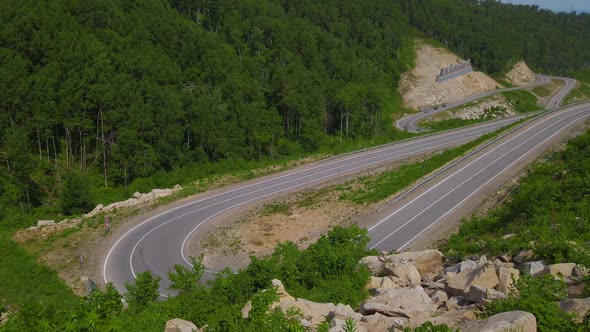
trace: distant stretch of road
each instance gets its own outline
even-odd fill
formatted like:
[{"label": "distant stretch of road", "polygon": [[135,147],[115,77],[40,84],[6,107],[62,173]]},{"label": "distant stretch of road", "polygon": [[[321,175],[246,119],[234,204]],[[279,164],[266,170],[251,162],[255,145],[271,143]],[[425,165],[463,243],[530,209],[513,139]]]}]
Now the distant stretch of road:
[{"label": "distant stretch of road", "polygon": [[382,250],[404,250],[416,239],[462,207],[471,206],[476,195],[488,189],[495,189],[497,179],[505,173],[514,174],[520,168],[524,167],[528,158],[542,152],[543,148],[549,143],[555,142],[560,134],[570,129],[572,125],[590,116],[590,102],[554,112],[546,113],[524,127],[493,144],[445,172],[442,179],[427,189],[416,191],[412,197],[381,212],[372,218],[374,222],[368,228],[371,239],[370,248]]},{"label": "distant stretch of road", "polygon": [[117,239],[110,249],[103,263],[102,270],[104,282],[112,282],[120,291],[124,291],[124,282],[131,282],[139,272],[148,270],[161,278],[161,294],[169,294],[168,287],[167,273],[174,264],[188,265],[186,254],[186,246],[193,234],[200,231],[206,223],[215,222],[220,217],[234,209],[247,206],[351,175],[358,172],[446,147],[463,144],[517,120],[512,118],[487,123],[383,146],[338,157],[307,165],[285,172],[245,182],[241,184],[220,190],[213,194],[197,196],[193,201],[171,209],[145,220],[125,233],[112,235]]},{"label": "distant stretch of road", "polygon": [[566,84],[558,93],[551,98],[546,107],[549,109],[555,109],[559,107],[564,99],[575,86],[576,80],[568,78],[542,75],[538,75],[536,82],[526,86],[492,90],[476,94],[461,100],[447,103],[435,109],[433,108],[427,109],[421,112],[409,115],[402,118],[396,122],[396,126],[400,129],[416,133],[426,131],[418,125],[421,120],[433,115],[461,105],[469,103],[486,97],[505,92],[519,90],[528,89],[547,84],[550,82],[550,79],[563,80]]}]

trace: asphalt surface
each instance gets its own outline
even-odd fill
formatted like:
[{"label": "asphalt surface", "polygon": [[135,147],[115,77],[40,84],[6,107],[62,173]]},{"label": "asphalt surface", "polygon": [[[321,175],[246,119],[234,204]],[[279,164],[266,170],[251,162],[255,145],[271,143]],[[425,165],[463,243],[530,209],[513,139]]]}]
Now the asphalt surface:
[{"label": "asphalt surface", "polygon": [[419,155],[445,147],[460,145],[514,122],[517,118],[510,118],[418,138],[345,155],[300,167],[286,172],[249,181],[218,192],[207,197],[197,199],[191,202],[169,210],[143,221],[123,234],[112,234],[118,239],[110,249],[103,265],[102,272],[105,283],[112,282],[119,291],[124,291],[124,282],[131,282],[138,273],[148,270],[155,275],[163,277],[161,283],[161,294],[174,294],[167,290],[169,283],[166,276],[175,263],[189,266],[185,252],[190,237],[207,223],[235,209],[255,204],[307,188],[348,176],[355,173]]},{"label": "asphalt surface", "polygon": [[449,169],[446,174],[439,182],[408,200],[381,212],[380,215],[368,229],[371,239],[370,248],[381,250],[404,250],[415,240],[449,215],[459,208],[469,204],[469,200],[479,193],[495,186],[494,180],[506,172],[516,173],[515,165],[519,164],[529,156],[541,152],[546,145],[558,139],[558,135],[567,131],[576,123],[590,116],[590,103],[568,107],[562,110],[545,114],[514,133],[503,138],[489,146],[478,154],[469,158],[463,163]]},{"label": "asphalt surface", "polygon": [[[314,186],[350,176],[355,173],[419,155],[445,147],[460,145],[514,122],[519,118],[509,118],[422,137],[349,154],[307,165],[285,172],[249,181],[205,195],[200,195],[188,203],[175,207],[142,221],[128,231],[113,234],[115,241],[105,257],[102,267],[103,282],[112,282],[120,292],[124,292],[124,282],[132,282],[138,273],[150,270],[154,275],[162,277],[159,290],[163,296],[175,293],[169,290],[168,271],[176,264],[190,266],[185,252],[191,237],[202,229],[206,224],[215,222],[233,210],[250,206]],[[405,248],[408,244],[429,229],[473,194],[479,191],[496,175],[511,167],[512,162],[536,148],[542,141],[560,131],[567,130],[569,124],[582,119],[590,114],[590,103],[543,115],[526,129],[519,130],[516,138],[490,146],[490,152],[455,174],[407,205],[385,216],[369,228],[373,247],[388,250]]]},{"label": "asphalt surface", "polygon": [[490,96],[505,92],[512,91],[529,89],[550,83],[550,79],[564,80],[566,84],[557,94],[550,99],[546,106],[549,109],[557,109],[566,95],[575,87],[576,81],[573,79],[562,77],[539,75],[536,82],[526,86],[492,90],[476,94],[464,99],[457,101],[448,103],[436,108],[430,108],[418,113],[413,114],[403,117],[396,122],[396,126],[400,129],[416,133],[426,131],[417,124],[422,120],[430,116],[453,108],[465,104]]}]

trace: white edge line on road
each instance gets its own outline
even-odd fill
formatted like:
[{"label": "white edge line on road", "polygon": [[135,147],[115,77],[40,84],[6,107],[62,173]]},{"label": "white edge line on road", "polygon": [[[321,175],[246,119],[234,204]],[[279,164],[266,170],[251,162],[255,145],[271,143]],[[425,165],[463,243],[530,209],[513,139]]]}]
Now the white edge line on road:
[{"label": "white edge line on road", "polygon": [[495,175],[483,184],[444,214],[423,230],[416,235],[397,250],[399,251],[403,250],[403,249],[418,237],[450,213],[456,208],[463,203],[468,199],[475,194],[490,182],[515,164],[530,153],[559,133],[572,124],[584,117],[586,117],[589,115],[584,115],[583,117],[577,118],[569,123],[561,129],[556,132],[547,138],[513,162]]},{"label": "white edge line on road", "polygon": [[[464,184],[493,165],[493,163],[490,163],[468,178],[463,181],[454,188],[439,198],[427,207],[425,209],[397,228],[371,247],[369,249],[373,249],[391,236],[396,233],[423,213],[437,203],[452,193]],[[555,122],[532,136],[528,138],[499,157],[495,160],[498,160],[504,157],[523,145],[550,128],[558,124],[560,122]],[[501,144],[494,148],[459,170],[452,174],[443,181],[441,183],[449,179],[484,156],[496,150],[504,144]],[[413,201],[392,213],[390,216],[392,216],[416,200]],[[579,114],[576,113],[568,115],[568,118],[578,116]],[[516,138],[521,135],[517,135],[511,139]],[[429,189],[433,189],[438,186],[434,186]],[[560,119],[559,121],[566,120],[564,119]],[[382,221],[389,219],[388,217]],[[430,191],[430,190],[424,193],[424,194]],[[554,135],[549,136],[553,137]]]},{"label": "white edge line on road", "polygon": [[[491,150],[480,156],[471,162],[447,177],[415,198],[386,217],[368,229],[370,231],[381,224],[385,221],[405,208],[409,205],[440,185],[448,180],[460,172],[464,169],[477,161],[493,151]],[[519,136],[525,133],[539,125],[557,116],[562,113],[555,113],[550,116],[542,119],[537,123],[504,142],[494,148],[495,149],[500,147],[508,143]]]}]

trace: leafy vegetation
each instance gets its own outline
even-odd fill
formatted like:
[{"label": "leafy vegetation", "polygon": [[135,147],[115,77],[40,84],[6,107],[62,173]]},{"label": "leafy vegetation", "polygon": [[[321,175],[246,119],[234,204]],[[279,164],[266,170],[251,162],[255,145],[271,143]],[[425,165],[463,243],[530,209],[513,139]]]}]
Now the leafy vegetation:
[{"label": "leafy vegetation", "polygon": [[514,91],[503,92],[502,94],[508,101],[512,106],[517,113],[524,113],[536,111],[542,109],[538,106],[536,97],[528,91],[524,90],[516,90]]},{"label": "leafy vegetation", "polygon": [[61,175],[78,173],[90,181],[93,205],[111,196],[126,197],[132,190],[145,191],[157,187],[189,182],[199,177],[253,167],[251,163],[298,157],[321,149],[338,150],[350,140],[387,141],[400,136],[390,126],[391,113],[402,109],[394,87],[402,72],[411,67],[413,59],[412,42],[414,31],[396,3],[381,1],[359,4],[353,1],[314,3],[183,1],[152,0],[133,3],[116,0],[103,0],[85,3],[62,0],[47,2],[10,0],[1,2],[0,35],[0,92],[4,97],[0,103],[0,201],[5,217],[3,226],[28,223],[22,216],[29,214],[77,213],[88,202],[60,203],[67,191]]},{"label": "leafy vegetation", "polygon": [[491,302],[484,307],[484,315],[489,316],[508,311],[522,310],[533,314],[536,318],[539,331],[580,331],[576,325],[572,322],[571,317],[562,311],[557,302],[563,300],[567,297],[567,290],[565,282],[558,280],[554,280],[551,275],[546,275],[542,277],[532,277],[529,275],[523,275],[516,283],[516,289],[518,289],[518,295],[513,294],[509,294],[507,298]]},{"label": "leafy vegetation", "polygon": [[[20,253],[23,258],[16,260],[25,268],[22,274],[14,277],[6,276],[6,283],[0,284],[2,294],[17,286],[22,293],[12,295],[8,292],[11,302],[17,304],[18,313],[0,331],[41,331],[45,330],[94,331],[162,331],[166,320],[178,317],[189,320],[200,326],[208,323],[210,331],[303,331],[297,320],[297,312],[285,315],[279,309],[269,312],[269,305],[276,300],[276,293],[263,290],[271,288],[271,279],[281,279],[287,290],[294,296],[321,302],[339,302],[356,306],[369,295],[364,287],[369,279],[369,270],[357,263],[361,258],[372,253],[366,249],[368,242],[367,231],[353,226],[348,228],[336,227],[305,250],[299,250],[294,244],[289,242],[278,245],[273,254],[265,258],[252,258],[251,265],[235,274],[225,269],[212,281],[205,285],[197,282],[203,274],[203,266],[199,260],[193,260],[193,269],[177,266],[170,272],[171,288],[177,290],[180,294],[165,301],[155,301],[158,296],[158,280],[148,272],[141,273],[134,284],[127,285],[126,301],[129,305],[128,310],[122,310],[121,297],[111,285],[103,291],[98,290],[83,299],[75,298],[63,283],[57,283],[65,296],[56,293],[46,294],[54,289],[49,280],[44,283],[38,280],[39,274],[30,269],[26,270],[27,265],[38,267],[31,256]],[[249,319],[243,319],[240,310],[249,300],[253,304]],[[45,274],[59,280],[55,273],[49,271]],[[35,289],[26,287],[27,283],[39,286]],[[54,302],[38,301],[46,297]],[[29,296],[24,296],[26,291],[32,292]],[[6,268],[0,265],[1,272]]]}]

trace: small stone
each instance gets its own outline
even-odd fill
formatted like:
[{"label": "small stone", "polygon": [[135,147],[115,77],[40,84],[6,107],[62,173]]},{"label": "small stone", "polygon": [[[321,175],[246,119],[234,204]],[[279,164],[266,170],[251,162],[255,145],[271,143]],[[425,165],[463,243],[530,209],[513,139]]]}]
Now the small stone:
[{"label": "small stone", "polygon": [[53,220],[38,220],[37,225],[37,227],[39,227],[53,225],[55,224],[55,221]]},{"label": "small stone", "polygon": [[184,320],[176,318],[166,322],[165,331],[166,332],[193,332],[198,331],[198,329],[196,325],[189,321]]},{"label": "small stone", "polygon": [[520,268],[522,271],[527,273],[531,275],[531,276],[535,276],[540,274],[545,270],[545,266],[542,261],[535,261],[533,262],[526,262],[522,264]]},{"label": "small stone", "polygon": [[533,257],[534,254],[532,250],[524,250],[520,252],[514,257],[513,256],[513,261],[514,261],[519,264],[522,264],[524,261],[529,260]]},{"label": "small stone", "polygon": [[438,304],[439,303],[444,302],[448,300],[448,295],[443,291],[439,290],[435,290],[429,294],[429,296],[434,302]]}]

